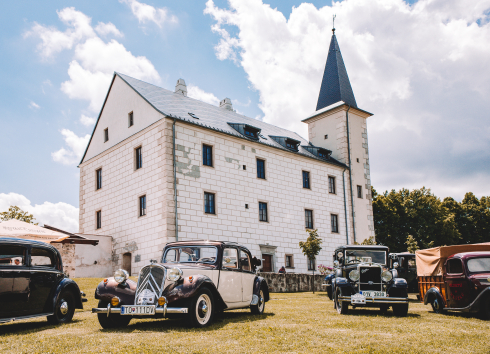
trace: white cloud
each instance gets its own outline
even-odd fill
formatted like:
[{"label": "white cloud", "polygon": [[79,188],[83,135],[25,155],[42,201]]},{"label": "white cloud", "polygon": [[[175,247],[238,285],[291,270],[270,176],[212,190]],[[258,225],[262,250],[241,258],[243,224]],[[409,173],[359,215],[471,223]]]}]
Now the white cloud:
[{"label": "white cloud", "polygon": [[118,0],[122,3],[125,3],[129,5],[133,14],[134,14],[140,23],[145,24],[149,22],[155,23],[158,27],[162,28],[163,25],[167,23],[178,23],[178,18],[174,15],[169,15],[168,9],[164,7],[162,8],[156,8],[150,5],[133,0]]},{"label": "white cloud", "polygon": [[29,108],[34,109],[39,109],[40,107],[39,105],[32,101],[31,101],[29,105]]},{"label": "white cloud", "polygon": [[220,101],[214,94],[206,92],[197,86],[190,84],[189,84],[187,88],[188,90],[188,96],[195,99],[211,104],[218,106]]},{"label": "white cloud", "polygon": [[85,116],[87,115],[82,114],[80,120],[81,123],[86,126],[93,126],[95,124],[96,120],[96,118]]},{"label": "white cloud", "polygon": [[109,22],[110,23],[105,23],[99,22],[97,26],[95,27],[95,31],[101,36],[107,36],[111,34],[117,37],[123,37],[123,35],[116,27],[113,23]]},{"label": "white cloud", "polygon": [[67,129],[62,129],[61,133],[64,137],[65,142],[67,146],[67,149],[63,148],[51,154],[54,161],[59,162],[66,165],[72,165],[78,163],[81,159],[90,138],[90,135],[88,134],[83,137],[79,137],[73,132]]},{"label": "white cloud", "polygon": [[[304,3],[293,8],[287,19],[282,13],[259,0],[230,0],[228,9],[219,8],[209,0],[204,11],[216,21],[210,28],[221,37],[215,49],[217,58],[232,60],[242,66],[253,88],[260,93],[260,107],[267,122],[283,126],[307,136],[306,125],[299,122],[315,109],[331,36],[332,15],[337,13],[336,34],[359,107],[376,114],[368,120],[372,180],[375,187],[382,189],[404,186],[427,186],[442,194],[456,186],[460,198],[470,185],[476,186],[482,174],[490,180],[490,141],[487,134],[490,126],[490,116],[481,113],[489,111],[490,77],[490,47],[487,43],[490,36],[489,1],[479,1],[469,7],[465,0],[420,0],[411,6],[401,0],[347,0],[317,9],[313,4]],[[484,193],[490,194],[488,183]]]},{"label": "white cloud", "polygon": [[69,204],[61,202],[56,203],[46,202],[42,204],[32,205],[30,200],[24,196],[16,193],[0,193],[0,212],[7,211],[10,206],[17,206],[23,210],[28,212],[35,217],[35,221],[42,225],[47,224],[51,226],[56,227],[69,232],[78,232],[79,228],[79,209]]}]

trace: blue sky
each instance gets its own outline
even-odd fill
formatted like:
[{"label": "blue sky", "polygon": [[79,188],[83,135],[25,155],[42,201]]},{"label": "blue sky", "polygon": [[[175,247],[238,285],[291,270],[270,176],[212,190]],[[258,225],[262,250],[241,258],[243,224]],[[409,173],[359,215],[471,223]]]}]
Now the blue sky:
[{"label": "blue sky", "polygon": [[[314,110],[331,34],[331,14],[336,13],[337,35],[358,104],[376,115],[368,120],[372,181],[376,189],[430,187],[438,195],[461,199],[466,191],[474,191],[478,196],[489,195],[490,129],[489,105],[490,57],[489,1],[477,1],[470,9],[465,1],[445,0],[411,2],[374,0],[318,1],[307,2],[284,0],[178,1],[123,0],[119,1],[19,1],[3,3],[0,15],[0,63],[1,147],[0,208],[15,202],[45,219],[49,213],[60,213],[72,220],[77,212],[79,179],[77,162],[83,140],[93,129],[90,119],[96,118],[108,86],[104,80],[115,69],[172,90],[179,77],[194,87],[194,96],[212,103],[228,96],[240,113],[292,129],[306,137],[306,130],[299,121]],[[90,75],[99,75],[96,98],[89,98],[82,90],[90,84]],[[73,22],[90,20],[83,35],[77,36]],[[90,74],[86,82],[73,76],[74,60],[83,73]],[[124,58],[113,57],[116,47],[127,52]],[[71,24],[62,20],[64,15],[77,17]],[[101,59],[95,49],[90,48],[101,48]]]}]

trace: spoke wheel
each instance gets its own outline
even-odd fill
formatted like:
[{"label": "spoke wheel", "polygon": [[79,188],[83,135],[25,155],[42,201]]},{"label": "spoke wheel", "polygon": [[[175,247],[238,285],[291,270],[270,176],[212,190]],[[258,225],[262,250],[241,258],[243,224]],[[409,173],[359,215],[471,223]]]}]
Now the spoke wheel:
[{"label": "spoke wheel", "polygon": [[204,287],[192,300],[188,311],[189,325],[193,327],[203,327],[207,326],[211,323],[214,316],[214,299],[211,291]]},{"label": "spoke wheel", "polygon": [[257,305],[251,305],[251,312],[254,314],[263,314],[265,307],[265,300],[264,293],[263,289],[260,289],[258,297],[259,297],[259,301],[258,301]]},{"label": "spoke wheel", "polygon": [[52,324],[56,324],[67,323],[71,321],[73,317],[75,310],[75,302],[74,297],[72,293],[68,291],[63,291],[59,296],[55,305],[54,311],[53,315],[47,317],[48,322]]}]

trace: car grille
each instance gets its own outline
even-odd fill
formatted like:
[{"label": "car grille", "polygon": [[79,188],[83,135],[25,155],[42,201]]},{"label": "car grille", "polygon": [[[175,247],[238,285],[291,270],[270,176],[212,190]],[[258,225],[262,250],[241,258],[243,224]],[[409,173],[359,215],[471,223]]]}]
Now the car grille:
[{"label": "car grille", "polygon": [[135,304],[137,301],[139,296],[152,293],[156,296],[152,297],[153,301],[147,302],[144,303],[149,304],[155,304],[157,300],[162,294],[165,280],[165,275],[166,273],[165,268],[159,265],[152,264],[144,267],[140,270],[137,287],[135,295]]},{"label": "car grille", "polygon": [[360,270],[360,291],[369,291],[367,290],[376,291],[381,291],[382,287],[381,276],[381,271],[382,271],[380,267],[360,267],[359,272]]}]

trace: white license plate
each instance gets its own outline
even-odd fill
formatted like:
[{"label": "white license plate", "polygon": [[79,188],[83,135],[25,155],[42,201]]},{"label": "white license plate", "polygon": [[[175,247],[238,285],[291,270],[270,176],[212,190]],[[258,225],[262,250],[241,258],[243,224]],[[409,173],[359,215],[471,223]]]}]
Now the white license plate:
[{"label": "white license plate", "polygon": [[386,297],[386,292],[370,291],[361,291],[361,294],[366,297]]},{"label": "white license plate", "polygon": [[121,315],[154,315],[155,313],[155,306],[140,306],[142,305],[124,306],[125,305],[121,306]]},{"label": "white license plate", "polygon": [[364,295],[360,294],[355,294],[351,296],[351,304],[364,304],[366,303],[366,299]]}]

